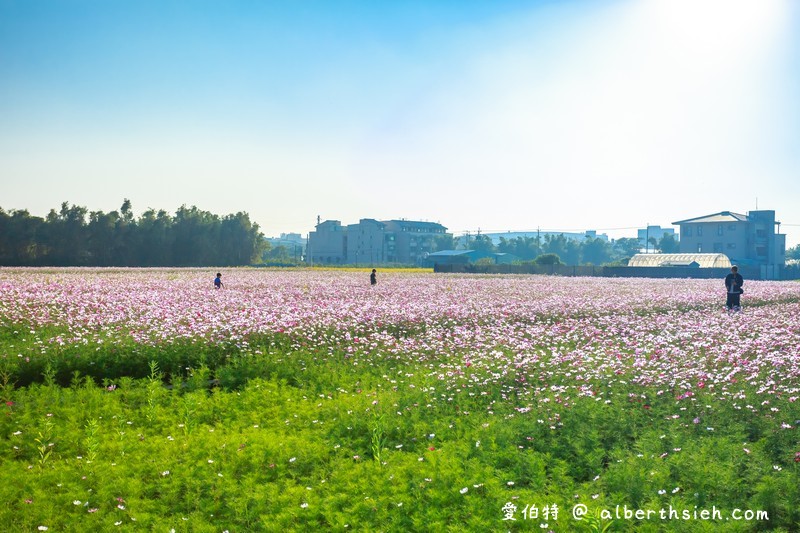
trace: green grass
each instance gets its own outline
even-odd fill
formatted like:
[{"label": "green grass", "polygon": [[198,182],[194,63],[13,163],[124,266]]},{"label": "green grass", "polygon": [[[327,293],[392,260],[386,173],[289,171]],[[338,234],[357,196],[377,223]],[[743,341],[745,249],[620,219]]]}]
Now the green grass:
[{"label": "green grass", "polygon": [[[597,397],[575,396],[564,406],[560,393],[538,398],[530,409],[520,409],[497,387],[475,393],[447,391],[424,367],[378,358],[370,365],[357,365],[347,355],[294,348],[281,336],[253,339],[248,348],[191,344],[147,347],[132,344],[41,350],[34,337],[6,328],[0,334],[0,343],[6,353],[0,422],[0,521],[6,531],[37,531],[40,525],[56,531],[388,531],[796,531],[800,525],[800,471],[794,455],[800,448],[796,429],[777,430],[767,408],[753,414],[701,392],[686,401],[635,385]],[[723,520],[614,519],[616,505],[647,511],[720,509]],[[800,403],[770,397],[784,420],[800,420]],[[769,521],[731,520],[733,509],[767,511]],[[586,504],[590,516],[578,522],[570,515],[574,504]],[[516,505],[515,521],[503,520],[506,504]],[[24,373],[18,359],[36,360]],[[555,504],[559,517],[541,515]],[[751,398],[758,395],[741,385]]]}]

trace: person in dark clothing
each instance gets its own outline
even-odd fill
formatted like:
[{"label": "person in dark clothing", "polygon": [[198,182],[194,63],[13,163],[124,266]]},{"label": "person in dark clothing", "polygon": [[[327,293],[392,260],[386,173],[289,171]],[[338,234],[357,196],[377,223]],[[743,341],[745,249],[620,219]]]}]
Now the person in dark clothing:
[{"label": "person in dark clothing", "polygon": [[215,278],[214,281],[214,285],[216,289],[221,289],[219,288],[225,287],[224,286],[221,279],[221,273],[217,273]]},{"label": "person in dark clothing", "polygon": [[377,284],[376,271],[376,269],[372,269],[372,271],[370,275],[370,282],[373,286]]},{"label": "person in dark clothing", "polygon": [[744,281],[742,276],[738,272],[738,267],[734,265],[731,268],[731,272],[725,278],[725,283],[727,294],[726,306],[728,310],[739,310],[741,306],[740,301],[740,297],[743,292],[742,286]]}]

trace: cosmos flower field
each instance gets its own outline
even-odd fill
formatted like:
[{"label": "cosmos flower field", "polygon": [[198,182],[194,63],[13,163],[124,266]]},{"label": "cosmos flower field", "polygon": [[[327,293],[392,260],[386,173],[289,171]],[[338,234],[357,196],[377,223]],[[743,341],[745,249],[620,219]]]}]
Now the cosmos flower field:
[{"label": "cosmos flower field", "polygon": [[4,412],[0,420],[0,522],[10,531],[543,531],[797,531],[800,522],[800,282],[746,281],[742,313],[725,312],[723,280],[584,278],[379,272],[379,285],[370,287],[367,271],[241,269],[224,272],[225,289],[214,290],[211,269],[0,269],[0,379]]}]

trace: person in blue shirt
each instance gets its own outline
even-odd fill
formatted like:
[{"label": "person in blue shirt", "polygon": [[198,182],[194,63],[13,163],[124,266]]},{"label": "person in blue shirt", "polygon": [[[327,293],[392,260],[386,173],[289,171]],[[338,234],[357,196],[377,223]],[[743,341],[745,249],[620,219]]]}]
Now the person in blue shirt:
[{"label": "person in blue shirt", "polygon": [[732,310],[739,311],[741,306],[740,298],[743,291],[742,287],[743,283],[743,277],[738,272],[738,267],[734,265],[731,268],[731,273],[728,274],[725,279],[725,283],[727,295],[726,306],[728,310]]},{"label": "person in blue shirt", "polygon": [[216,289],[221,289],[219,288],[225,287],[224,286],[221,279],[221,273],[217,273],[215,278],[214,281],[214,285]]}]

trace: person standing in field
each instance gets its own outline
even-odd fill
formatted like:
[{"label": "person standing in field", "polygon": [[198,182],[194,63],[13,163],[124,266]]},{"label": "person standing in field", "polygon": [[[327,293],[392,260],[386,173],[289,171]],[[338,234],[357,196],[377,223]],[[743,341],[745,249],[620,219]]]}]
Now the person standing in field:
[{"label": "person standing in field", "polygon": [[727,294],[726,306],[728,310],[735,310],[737,311],[741,309],[740,297],[743,292],[742,286],[744,281],[742,276],[738,272],[738,267],[734,265],[731,267],[731,271],[725,278],[725,283]]},{"label": "person standing in field", "polygon": [[224,288],[224,284],[222,282],[221,278],[222,274],[217,272],[216,277],[214,280],[214,285],[216,289]]},{"label": "person standing in field", "polygon": [[370,282],[372,286],[376,285],[377,284],[376,269],[372,269],[372,271],[370,275]]}]

